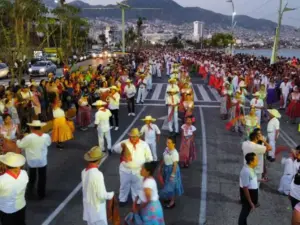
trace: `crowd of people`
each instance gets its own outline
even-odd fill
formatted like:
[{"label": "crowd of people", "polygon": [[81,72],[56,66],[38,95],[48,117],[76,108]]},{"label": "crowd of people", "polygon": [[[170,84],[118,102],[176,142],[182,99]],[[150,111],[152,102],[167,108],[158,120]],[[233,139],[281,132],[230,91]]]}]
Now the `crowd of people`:
[{"label": "crowd of people", "polygon": [[[133,203],[132,212],[126,216],[125,221],[127,225],[165,225],[163,210],[175,208],[176,199],[184,193],[180,170],[188,168],[196,158],[195,134],[197,129],[194,112],[195,105],[192,84],[193,76],[201,77],[211,88],[215,88],[220,93],[221,99],[220,115],[222,120],[227,120],[226,128],[241,135],[242,148],[245,160],[245,165],[241,172],[240,187],[242,209],[239,219],[239,225],[244,225],[251,210],[259,206],[258,197],[259,182],[268,182],[265,161],[275,162],[276,153],[276,141],[280,135],[279,111],[274,108],[277,102],[294,124],[300,112],[299,103],[300,94],[297,87],[300,83],[299,61],[284,59],[269,67],[267,58],[244,55],[229,56],[219,52],[192,52],[156,49],[143,51],[135,56],[126,56],[107,65],[99,65],[96,70],[90,65],[87,70],[79,68],[59,78],[50,73],[47,80],[41,80],[39,85],[33,79],[27,83],[23,79],[18,86],[11,83],[6,87],[0,86],[0,106],[1,120],[0,131],[2,143],[1,167],[3,174],[0,178],[0,220],[3,225],[25,225],[26,194],[35,194],[35,184],[37,179],[37,194],[40,200],[46,198],[47,157],[48,147],[55,142],[58,149],[63,150],[65,142],[76,138],[75,129],[79,129],[83,132],[92,127],[96,127],[98,138],[98,146],[94,146],[84,156],[88,166],[82,171],[83,211],[83,220],[90,225],[108,225],[107,219],[119,220],[117,215],[108,218],[106,201],[110,206],[117,201],[120,207],[126,206],[130,191]],[[161,139],[161,132],[152,115],[148,115],[143,118],[145,125],[140,128],[132,128],[127,139],[112,146],[111,132],[119,131],[120,101],[126,99],[128,118],[135,117],[136,104],[144,104],[147,92],[152,92],[152,80],[154,76],[158,77],[167,76],[168,80],[165,101],[167,112],[169,136],[166,140],[166,147],[162,155],[158,154],[156,145]],[[295,149],[291,157],[281,160],[285,165],[285,171],[279,186],[279,191],[284,194],[297,193],[291,196],[291,201],[296,212],[300,205],[297,190],[300,154]],[[120,154],[120,188],[118,202],[114,192],[107,192],[103,174],[98,168],[103,157],[115,153]],[[268,121],[265,139],[261,124]],[[178,152],[176,148],[176,135],[181,135]],[[251,98],[249,111],[246,106],[247,98]],[[162,187],[159,191],[156,180],[160,183]],[[153,177],[157,169],[158,179]],[[27,172],[22,168],[27,163]],[[178,124],[181,117],[184,124]],[[287,170],[293,167],[293,173]],[[92,114],[96,115],[92,122]]]}]

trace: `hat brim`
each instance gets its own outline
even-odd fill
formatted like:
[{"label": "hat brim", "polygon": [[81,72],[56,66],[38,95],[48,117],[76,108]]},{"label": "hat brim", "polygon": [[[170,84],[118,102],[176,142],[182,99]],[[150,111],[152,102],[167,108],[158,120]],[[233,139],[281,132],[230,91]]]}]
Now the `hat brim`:
[{"label": "hat brim", "polygon": [[0,162],[1,162],[6,165],[13,168],[21,167],[25,165],[26,160],[24,156],[20,154],[17,154],[18,159],[14,160],[14,162],[7,162],[5,155],[0,155]]},{"label": "hat brim", "polygon": [[146,120],[145,118],[140,120],[144,121],[150,121],[155,122],[157,120],[155,118],[147,119]]},{"label": "hat brim", "polygon": [[128,133],[128,136],[131,137],[140,137],[142,135],[140,133],[133,135],[130,133]]},{"label": "hat brim", "polygon": [[281,116],[279,112],[273,112],[270,110],[267,111],[272,115],[277,118],[281,118]]},{"label": "hat brim", "polygon": [[102,155],[96,158],[91,158],[88,153],[85,153],[84,156],[84,160],[90,162],[101,160],[103,158],[104,158],[105,155],[102,153]]},{"label": "hat brim", "polygon": [[38,125],[39,124],[27,123],[28,126],[33,127],[42,127],[46,125],[46,123],[42,123]]},{"label": "hat brim", "polygon": [[104,104],[100,104],[94,103],[91,105],[96,106],[106,106],[107,104],[108,103]]}]

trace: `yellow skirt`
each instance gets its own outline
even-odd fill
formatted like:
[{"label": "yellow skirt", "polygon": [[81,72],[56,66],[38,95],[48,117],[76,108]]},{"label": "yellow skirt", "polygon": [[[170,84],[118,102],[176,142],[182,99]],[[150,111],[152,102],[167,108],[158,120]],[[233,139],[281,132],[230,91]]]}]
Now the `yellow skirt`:
[{"label": "yellow skirt", "polygon": [[73,133],[75,129],[74,124],[72,121],[67,121],[65,117],[61,117],[59,118],[55,118],[53,121],[52,142],[63,142],[73,139]]}]

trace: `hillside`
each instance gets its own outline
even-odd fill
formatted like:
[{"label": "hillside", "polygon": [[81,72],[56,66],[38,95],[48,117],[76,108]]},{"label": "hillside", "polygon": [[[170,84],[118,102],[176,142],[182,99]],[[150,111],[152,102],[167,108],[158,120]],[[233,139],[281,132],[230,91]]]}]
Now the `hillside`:
[{"label": "hillside", "polygon": [[[160,10],[144,10],[132,9],[126,11],[126,19],[134,19],[139,16],[143,16],[149,20],[159,19],[176,24],[189,23],[196,21],[203,21],[206,25],[217,24],[223,26],[231,26],[231,16],[221,14],[208,10],[203,9],[198,7],[183,7],[172,0],[128,0],[127,3],[133,8],[160,8]],[[69,3],[82,9],[85,8],[115,8],[117,9],[97,10],[82,10],[82,16],[89,18],[103,17],[116,18],[120,19],[121,15],[120,11],[115,5],[103,6],[102,5],[92,6],[79,0]],[[255,19],[248,16],[239,15],[235,17],[238,22],[237,26],[248,29],[260,31],[274,31],[277,24],[269,20],[261,19]],[[51,0],[43,0],[46,2],[51,2]]]}]

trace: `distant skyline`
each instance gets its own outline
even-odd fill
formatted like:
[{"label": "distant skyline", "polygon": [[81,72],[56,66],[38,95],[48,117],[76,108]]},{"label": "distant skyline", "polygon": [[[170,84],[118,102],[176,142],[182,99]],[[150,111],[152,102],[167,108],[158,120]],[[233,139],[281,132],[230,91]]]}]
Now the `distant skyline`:
[{"label": "distant skyline", "polygon": [[[277,22],[278,18],[278,14],[279,0],[234,0],[235,8],[237,15],[247,15],[251,17],[268,19]],[[231,4],[223,0],[173,0],[183,6],[194,6],[210,10],[219,13],[230,15],[232,12]],[[298,10],[293,11],[285,13],[283,21],[284,24],[291,25],[300,28],[300,1],[298,0],[288,0],[288,7],[293,8],[299,8]],[[100,5],[115,4],[118,0],[81,0],[92,5]],[[66,1],[70,2],[71,0]]]}]

